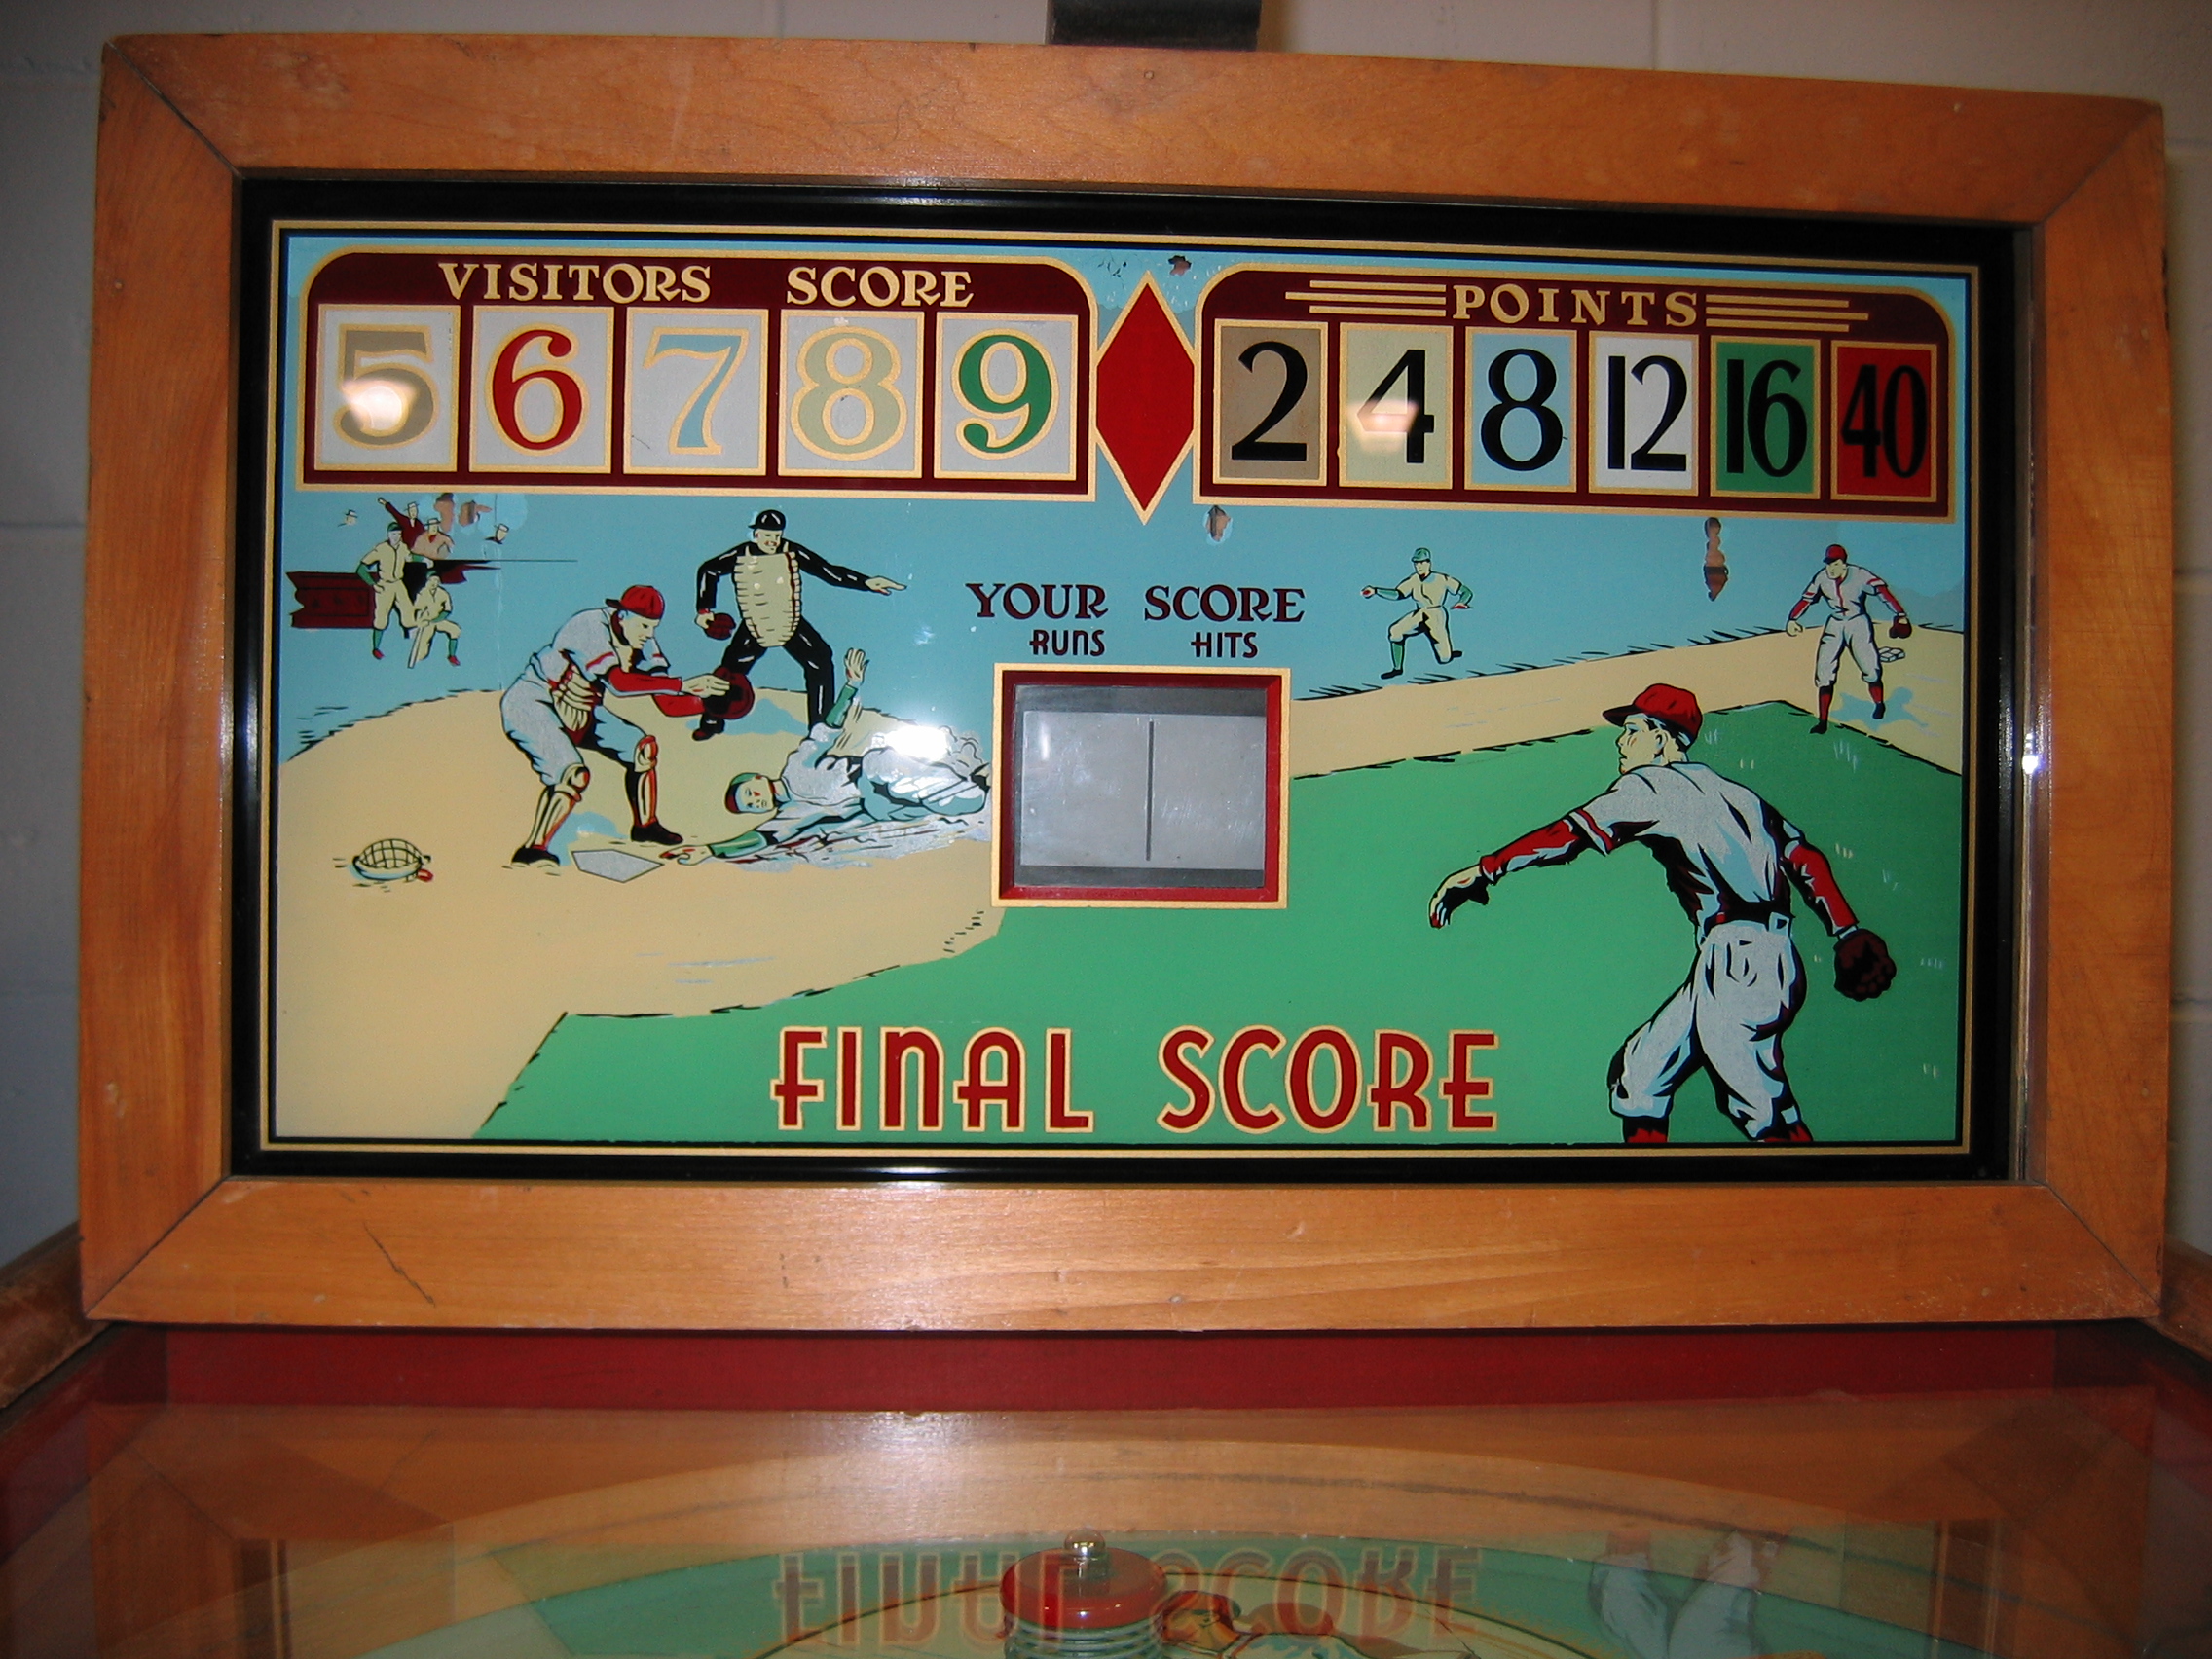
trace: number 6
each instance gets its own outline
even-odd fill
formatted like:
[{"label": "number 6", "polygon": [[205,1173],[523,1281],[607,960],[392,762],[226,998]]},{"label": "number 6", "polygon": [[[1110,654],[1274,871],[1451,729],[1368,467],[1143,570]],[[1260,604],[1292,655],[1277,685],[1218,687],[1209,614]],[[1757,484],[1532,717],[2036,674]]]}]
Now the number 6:
[{"label": "number 6", "polygon": [[[502,347],[493,364],[488,391],[492,411],[503,436],[519,448],[539,453],[559,448],[569,442],[580,427],[585,410],[585,389],[573,375],[547,365],[517,374],[515,370],[523,352],[534,343],[543,341],[546,355],[557,359],[570,357],[575,350],[575,338],[564,330],[542,325],[520,331]],[[523,428],[519,404],[525,386],[540,380],[552,387],[560,412],[549,434],[535,438]]]}]

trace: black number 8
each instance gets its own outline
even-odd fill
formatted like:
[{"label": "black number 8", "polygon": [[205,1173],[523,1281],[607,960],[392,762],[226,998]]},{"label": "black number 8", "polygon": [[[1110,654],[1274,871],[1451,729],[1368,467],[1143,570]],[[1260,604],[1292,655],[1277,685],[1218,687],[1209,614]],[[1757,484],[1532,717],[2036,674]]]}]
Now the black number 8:
[{"label": "black number 8", "polygon": [[[1517,348],[1502,353],[1491,363],[1487,378],[1489,387],[1496,401],[1484,416],[1479,430],[1481,446],[1487,457],[1499,465],[1522,473],[1541,469],[1553,461],[1565,440],[1564,426],[1559,414],[1548,405],[1559,380],[1556,368],[1549,356],[1528,348]],[[1535,451],[1524,459],[1513,456],[1504,443],[1504,423],[1513,412],[1525,410],[1536,417],[1539,438]],[[1513,397],[1506,379],[1510,367],[1517,358],[1526,358],[1534,365],[1535,385],[1528,398]]]}]

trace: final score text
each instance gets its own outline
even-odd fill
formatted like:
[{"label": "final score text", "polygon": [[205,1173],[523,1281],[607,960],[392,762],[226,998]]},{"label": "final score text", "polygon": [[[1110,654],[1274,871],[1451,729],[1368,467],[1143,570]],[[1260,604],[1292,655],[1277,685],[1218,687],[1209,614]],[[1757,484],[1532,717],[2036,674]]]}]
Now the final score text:
[{"label": "final score text", "polygon": [[[1365,1049],[1338,1026],[1315,1026],[1292,1040],[1272,1026],[1247,1025],[1221,1042],[1203,1028],[1185,1024],[1166,1033],[1157,1050],[1161,1071],[1181,1096],[1159,1109],[1157,1123],[1176,1135],[1194,1133],[1215,1118],[1245,1134],[1336,1133],[1367,1110],[1375,1132],[1494,1132],[1496,1113],[1476,1107],[1493,1096],[1493,1081],[1473,1069],[1498,1043],[1493,1031],[1451,1031],[1440,1053],[1419,1035],[1378,1029]],[[1018,1033],[995,1025],[975,1032],[957,1051],[926,1027],[866,1027],[785,1026],[780,1030],[777,1071],[767,1090],[782,1131],[803,1132],[827,1117],[835,1129],[932,1132],[1087,1134],[1097,1133],[1096,1113],[1076,1104],[1072,1029],[1050,1028],[1039,1056]]]}]

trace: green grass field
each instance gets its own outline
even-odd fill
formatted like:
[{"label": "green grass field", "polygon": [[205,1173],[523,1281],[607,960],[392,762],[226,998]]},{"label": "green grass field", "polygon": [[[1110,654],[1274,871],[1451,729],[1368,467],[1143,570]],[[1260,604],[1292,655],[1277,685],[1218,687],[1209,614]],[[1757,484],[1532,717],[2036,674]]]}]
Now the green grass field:
[{"label": "green grass field", "polygon": [[[1480,1069],[1494,1081],[1495,1132],[1420,1137],[1458,1147],[1619,1143],[1604,1082],[1613,1051],[1681,982],[1694,953],[1693,934],[1650,855],[1639,847],[1517,875],[1441,933],[1426,926],[1425,903],[1441,875],[1601,793],[1618,770],[1610,728],[1553,741],[1299,780],[1291,788],[1290,906],[1273,911],[1014,909],[995,938],[948,960],[902,968],[798,999],[694,1018],[568,1017],[553,1031],[480,1135],[541,1142],[807,1143],[969,1151],[1018,1137],[962,1130],[948,1090],[944,1131],[832,1131],[827,1107],[813,1106],[805,1134],[779,1133],[770,1090],[782,1026],[866,1027],[866,1123],[873,1124],[875,1027],[927,1026],[944,1042],[954,1072],[969,1036],[992,1025],[1023,1039],[1031,1074],[1024,1143],[1043,1146],[1045,1032],[1073,1030],[1074,1105],[1096,1118],[1090,1136],[1051,1135],[1055,1146],[1212,1145],[1326,1152],[1406,1144],[1409,1130],[1379,1134],[1365,1106],[1327,1135],[1289,1123],[1263,1136],[1235,1128],[1219,1110],[1197,1131],[1173,1136],[1156,1119],[1184,1096],[1158,1065],[1160,1039],[1182,1024],[1214,1034],[1211,1061],[1239,1027],[1269,1025],[1289,1039],[1323,1023],[1345,1029],[1370,1059],[1378,1027],[1414,1033],[1442,1056],[1452,1029],[1493,1030],[1499,1042]],[[1826,934],[1799,902],[1796,935],[1812,989],[1786,1044],[1789,1072],[1813,1133],[1824,1142],[1950,1141],[1956,1132],[1961,980],[1962,780],[1848,729],[1814,737],[1801,711],[1770,704],[1711,718],[1694,757],[1762,793],[1827,852],[1860,917],[1888,940],[1899,977],[1882,1000],[1855,1005],[1834,992]],[[1740,1144],[1701,1076],[1677,1096],[1675,1142]],[[1250,1062],[1249,1098],[1285,1104],[1280,1053]],[[830,1076],[830,1053],[815,1051],[810,1075]]]}]

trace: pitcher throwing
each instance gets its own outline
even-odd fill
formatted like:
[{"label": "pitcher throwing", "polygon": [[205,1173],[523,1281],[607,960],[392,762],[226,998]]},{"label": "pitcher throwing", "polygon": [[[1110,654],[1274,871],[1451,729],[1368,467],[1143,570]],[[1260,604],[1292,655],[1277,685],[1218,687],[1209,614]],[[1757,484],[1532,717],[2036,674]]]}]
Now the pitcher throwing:
[{"label": "pitcher throwing", "polygon": [[1824,854],[1756,793],[1684,757],[1702,728],[1702,712],[1692,692],[1653,683],[1628,705],[1604,712],[1619,727],[1620,777],[1604,794],[1444,879],[1431,901],[1429,923],[1443,928],[1461,903],[1487,904],[1491,889],[1510,873],[1641,841],[1653,854],[1697,932],[1697,951],[1686,980],[1614,1055],[1609,1072],[1610,1102],[1628,1144],[1665,1144],[1676,1092],[1701,1068],[1713,1077],[1717,1103],[1750,1140],[1765,1143],[1811,1142],[1785,1070],[1781,1038],[1805,1002],[1804,969],[1792,938],[1788,888],[1794,886],[1835,939],[1836,989],[1854,1000],[1869,1000],[1889,988],[1897,971],[1882,940],[1858,922]]}]

